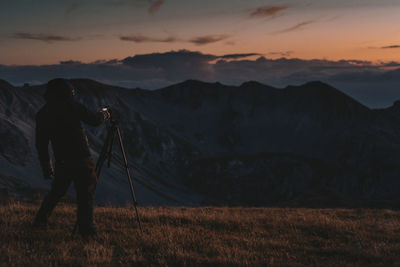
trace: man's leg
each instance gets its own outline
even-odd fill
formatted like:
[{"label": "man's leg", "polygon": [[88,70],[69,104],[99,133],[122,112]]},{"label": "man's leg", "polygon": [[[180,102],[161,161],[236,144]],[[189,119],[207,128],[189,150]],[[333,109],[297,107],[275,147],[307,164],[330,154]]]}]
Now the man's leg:
[{"label": "man's leg", "polygon": [[47,220],[54,208],[62,197],[64,196],[68,188],[71,183],[71,179],[65,175],[56,175],[54,180],[50,192],[46,196],[43,201],[39,210],[37,213],[33,224],[35,227],[44,226],[47,224]]},{"label": "man's leg", "polygon": [[96,233],[95,228],[93,222],[93,210],[95,187],[97,179],[94,169],[93,161],[91,159],[86,162],[81,171],[74,181],[75,186],[77,194],[77,200],[78,204],[77,217],[79,232],[82,236],[87,236],[92,235]]}]

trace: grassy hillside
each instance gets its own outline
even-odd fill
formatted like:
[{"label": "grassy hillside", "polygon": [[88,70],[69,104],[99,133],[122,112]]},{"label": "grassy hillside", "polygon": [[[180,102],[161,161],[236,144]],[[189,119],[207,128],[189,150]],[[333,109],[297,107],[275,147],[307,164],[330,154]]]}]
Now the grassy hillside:
[{"label": "grassy hillside", "polygon": [[70,232],[75,220],[75,207],[67,204],[57,207],[50,221],[48,230],[31,230],[30,225],[38,205],[17,203],[0,205],[0,266],[25,265],[133,265],[201,265],[228,266],[243,265],[302,266],[317,265],[353,266],[380,265],[391,266],[400,264],[400,212],[389,210],[362,210],[255,208],[140,208],[139,212],[142,218],[144,233],[140,234],[132,208],[96,207],[95,217],[98,229],[98,239],[85,243],[77,236],[71,236]]}]

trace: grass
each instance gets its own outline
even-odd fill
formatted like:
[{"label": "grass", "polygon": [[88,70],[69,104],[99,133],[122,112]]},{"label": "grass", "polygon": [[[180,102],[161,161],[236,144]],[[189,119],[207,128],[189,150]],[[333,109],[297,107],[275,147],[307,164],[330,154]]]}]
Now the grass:
[{"label": "grass", "polygon": [[68,204],[62,204],[56,208],[49,222],[48,230],[32,230],[29,226],[39,205],[14,202],[0,206],[0,266],[91,265],[178,266],[182,265],[221,266],[256,265],[285,266],[308,266],[312,265],[345,266],[400,266],[400,211],[360,209],[355,210],[337,209],[245,208],[208,207],[202,208],[162,208],[142,207],[138,210],[141,216],[144,233],[140,235],[133,208],[95,207],[95,218],[98,231],[98,239],[85,242],[78,236],[71,236],[70,232],[75,221],[75,207]]}]

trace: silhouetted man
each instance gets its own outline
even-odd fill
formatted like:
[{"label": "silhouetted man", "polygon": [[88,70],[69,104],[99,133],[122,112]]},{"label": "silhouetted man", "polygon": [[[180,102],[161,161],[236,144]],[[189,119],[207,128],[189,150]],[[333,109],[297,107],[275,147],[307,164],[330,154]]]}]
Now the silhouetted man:
[{"label": "silhouetted man", "polygon": [[[72,181],[76,187],[78,209],[77,216],[79,233],[86,238],[96,233],[93,223],[93,203],[95,187],[97,180],[94,164],[90,154],[87,137],[84,130],[81,125],[81,121],[90,125],[95,126],[99,125],[110,117],[108,112],[102,112],[94,113],[90,111],[83,105],[73,100],[74,93],[74,89],[68,81],[63,79],[54,79],[47,84],[47,89],[44,95],[46,103],[39,111],[36,116],[36,145],[43,174],[45,179],[51,179],[55,176],[50,191],[44,199],[34,221],[34,227],[43,227],[47,225],[47,220],[57,203],[65,194]],[[48,148],[49,142],[51,144],[55,159],[55,173],[54,173],[49,155]]]}]

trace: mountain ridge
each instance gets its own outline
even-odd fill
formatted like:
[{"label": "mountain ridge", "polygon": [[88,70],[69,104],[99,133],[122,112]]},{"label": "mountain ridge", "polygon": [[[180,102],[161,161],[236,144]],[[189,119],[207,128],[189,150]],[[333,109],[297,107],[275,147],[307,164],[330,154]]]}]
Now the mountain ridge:
[{"label": "mountain ridge", "polygon": [[[336,196],[342,195],[346,198],[353,198],[358,201],[391,198],[398,193],[397,166],[400,162],[400,130],[397,124],[396,106],[381,110],[370,109],[327,84],[316,81],[299,86],[290,86],[278,89],[252,81],[246,82],[239,86],[234,86],[190,80],[153,91],[149,91],[138,88],[133,89],[111,86],[88,79],[71,79],[77,91],[76,99],[92,109],[109,106],[119,120],[130,163],[138,188],[138,199],[149,205],[206,205],[211,203],[229,205],[266,205],[291,202],[308,195],[316,196],[313,188],[324,188]],[[44,91],[45,85],[7,88],[0,83],[0,118],[2,122],[0,134],[3,138],[0,148],[0,171],[10,176],[17,177],[34,187],[46,187],[41,178],[34,148],[34,115],[44,102],[40,95]],[[122,171],[115,165],[106,170],[99,184],[97,202],[102,203],[125,203],[129,198],[129,192],[124,192],[126,180]],[[86,127],[93,154],[96,158],[105,137],[105,127],[98,128]],[[213,188],[209,193],[205,188]],[[237,201],[232,201],[232,193]]]}]

